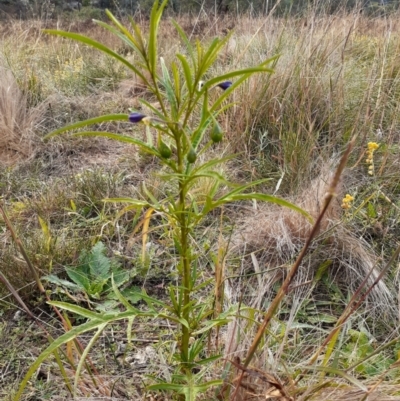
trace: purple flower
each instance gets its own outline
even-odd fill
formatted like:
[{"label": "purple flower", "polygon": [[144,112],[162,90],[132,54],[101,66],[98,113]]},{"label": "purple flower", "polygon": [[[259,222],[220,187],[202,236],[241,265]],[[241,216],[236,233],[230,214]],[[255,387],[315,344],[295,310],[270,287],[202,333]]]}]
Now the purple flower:
[{"label": "purple flower", "polygon": [[224,81],[217,85],[220,88],[225,91],[226,90],[232,86],[232,81]]},{"label": "purple flower", "polygon": [[133,123],[138,123],[143,121],[146,117],[146,116],[140,113],[136,112],[133,112],[129,114],[129,121]]}]

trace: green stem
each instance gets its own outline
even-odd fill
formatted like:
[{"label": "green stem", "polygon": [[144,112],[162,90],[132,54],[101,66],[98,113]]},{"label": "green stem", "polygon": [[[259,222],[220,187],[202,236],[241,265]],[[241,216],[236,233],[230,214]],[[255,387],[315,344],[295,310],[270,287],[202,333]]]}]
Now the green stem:
[{"label": "green stem", "polygon": [[[183,289],[183,306],[182,317],[189,325],[190,309],[188,306],[190,302],[190,258],[189,253],[190,251],[188,241],[188,232],[186,210],[184,203],[182,205],[180,221],[181,241],[182,252],[181,257]],[[181,325],[182,330],[181,349],[182,362],[188,362],[189,347],[190,333],[189,328],[184,325]],[[183,188],[180,192],[180,200],[184,202],[184,191]],[[184,365],[184,370],[187,370],[188,366]]]},{"label": "green stem", "polygon": [[[189,309],[191,287],[190,280],[191,280],[190,261],[189,230],[189,225],[187,211],[185,202],[186,196],[186,188],[185,169],[183,145],[182,141],[183,133],[179,132],[174,133],[176,143],[178,168],[181,177],[179,180],[179,203],[180,205],[177,218],[179,225],[179,232],[181,251],[180,258],[181,268],[180,272],[183,288],[183,305],[181,317],[189,324],[190,314],[190,307]],[[184,364],[182,370],[187,372],[188,368],[189,352],[190,330],[189,328],[182,324],[181,327],[181,342],[180,347],[181,355],[181,359]]]}]

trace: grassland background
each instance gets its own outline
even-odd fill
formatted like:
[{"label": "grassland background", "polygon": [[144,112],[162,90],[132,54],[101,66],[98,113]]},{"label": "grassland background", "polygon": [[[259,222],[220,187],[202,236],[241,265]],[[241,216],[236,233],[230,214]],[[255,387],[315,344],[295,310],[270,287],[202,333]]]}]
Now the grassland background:
[{"label": "grassland background", "polygon": [[[254,365],[263,371],[273,373],[292,386],[291,377],[316,350],[343,311],[351,295],[374,264],[379,272],[399,245],[400,223],[400,124],[399,115],[400,75],[400,18],[396,13],[373,17],[343,11],[325,16],[312,11],[300,17],[237,17],[213,18],[201,13],[198,18],[178,17],[178,21],[190,37],[205,42],[233,31],[224,51],[213,67],[215,74],[253,65],[279,53],[273,76],[257,75],[232,96],[235,106],[223,116],[224,141],[214,149],[215,154],[238,154],[222,171],[231,179],[243,183],[262,178],[272,178],[258,190],[288,198],[316,216],[320,210],[332,173],[349,139],[356,135],[356,146],[341,181],[339,192],[301,269],[294,288],[279,311]],[[135,62],[127,47],[90,21],[10,21],[1,25],[0,60],[0,193],[11,220],[40,275],[55,273],[63,277],[65,266],[77,266],[80,251],[90,249],[100,240],[107,245],[108,255],[115,257],[132,275],[130,282],[163,298],[165,283],[174,282],[174,250],[165,225],[155,219],[149,241],[149,265],[144,267],[139,256],[142,252],[140,235],[131,235],[139,218],[129,214],[117,218],[120,206],[102,203],[103,198],[119,196],[144,196],[140,189],[143,180],[160,199],[170,189],[157,175],[159,165],[133,148],[99,139],[79,139],[66,136],[44,143],[43,135],[63,125],[107,113],[127,112],[129,108],[141,109],[140,98],[154,102],[139,80],[109,58],[76,43],[44,34],[41,29],[52,27],[88,34]],[[221,248],[225,253],[225,309],[240,302],[246,304],[255,323],[274,295],[287,270],[305,242],[310,228],[293,213],[270,206],[242,203],[211,216],[195,236],[205,280],[215,274],[215,256]],[[398,374],[399,264],[398,260],[344,327],[330,366],[370,385],[383,381],[374,391],[379,399],[399,399]],[[16,316],[14,302],[5,288],[1,287],[0,365],[3,373],[0,395],[6,397],[16,390],[20,378],[45,342],[26,318]],[[55,333],[62,331],[34,287],[33,280],[4,223],[0,220],[0,270]],[[133,366],[110,360],[117,342],[109,333],[95,359],[99,369],[111,383],[122,376],[128,400],[137,391],[130,375]],[[50,363],[36,375],[26,399],[65,399],[62,379]],[[249,345],[256,326],[239,320],[228,325],[220,346],[224,356],[242,355]],[[317,389],[313,399],[356,398],[359,387],[330,372],[329,390]],[[161,22],[160,53],[168,66],[182,46],[169,18]],[[169,366],[171,328],[151,329],[140,326],[152,339],[159,364]],[[143,137],[144,131],[129,124],[113,124],[96,127]],[[318,384],[319,374],[309,372],[297,386],[299,396]],[[380,145],[374,154],[374,172],[370,175],[366,152],[369,141]],[[211,183],[205,179],[192,195],[200,197]],[[341,208],[346,193],[355,197],[350,210]],[[55,299],[67,300],[65,293],[49,285]],[[121,326],[114,336],[122,342],[124,333]],[[213,302],[206,291],[201,302]],[[140,23],[144,31],[148,28],[145,18]],[[236,329],[236,341],[228,341]],[[210,376],[220,374],[217,366]],[[147,347],[137,347],[134,355]]]}]

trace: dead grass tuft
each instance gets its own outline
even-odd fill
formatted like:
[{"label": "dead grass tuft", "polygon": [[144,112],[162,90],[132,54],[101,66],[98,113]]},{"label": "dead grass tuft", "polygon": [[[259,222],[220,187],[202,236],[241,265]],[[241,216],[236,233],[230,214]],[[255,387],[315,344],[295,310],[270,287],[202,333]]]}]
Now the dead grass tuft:
[{"label": "dead grass tuft", "polygon": [[21,91],[12,73],[4,67],[0,65],[0,164],[7,166],[15,163],[18,161],[25,160],[31,157],[34,153],[38,140],[35,134],[35,130],[40,123],[43,116],[44,108],[41,106],[29,109],[26,96]]},{"label": "dead grass tuft", "polygon": [[[245,216],[237,226],[243,227],[234,234],[231,249],[235,254],[246,254],[245,270],[266,271],[262,278],[262,285],[257,286],[263,294],[252,295],[255,299],[255,307],[261,306],[264,295],[272,292],[272,285],[283,278],[286,271],[291,265],[303,246],[310,233],[312,226],[305,218],[290,209],[277,206],[262,205]],[[363,239],[358,237],[354,230],[347,228],[341,220],[343,212],[340,206],[341,193],[338,198],[329,208],[322,222],[318,236],[308,256],[304,261],[295,285],[303,284],[307,281],[311,283],[318,268],[326,261],[330,261],[330,274],[333,280],[342,288],[348,288],[354,291],[372,268],[377,265],[379,260],[368,243]],[[322,207],[332,174],[330,168],[324,167],[319,175],[303,188],[299,195],[291,201],[307,211],[316,219]],[[382,311],[382,307],[387,311],[393,308],[393,291],[390,291],[387,284],[381,281],[374,289],[371,296],[373,301],[371,308]],[[370,285],[380,272],[376,266],[369,283]],[[310,286],[305,286],[304,291]]]}]

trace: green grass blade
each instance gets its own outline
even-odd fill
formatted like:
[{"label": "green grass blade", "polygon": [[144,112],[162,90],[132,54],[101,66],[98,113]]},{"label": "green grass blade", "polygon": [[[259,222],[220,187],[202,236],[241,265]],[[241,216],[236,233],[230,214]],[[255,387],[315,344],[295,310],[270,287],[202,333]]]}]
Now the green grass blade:
[{"label": "green grass blade", "polygon": [[57,365],[60,370],[61,375],[64,381],[64,382],[72,396],[73,392],[73,388],[67,373],[64,367],[63,363],[59,354],[58,349],[57,349],[53,351],[53,354],[56,360]]},{"label": "green grass blade", "polygon": [[[80,335],[86,332],[97,328],[106,323],[108,324],[119,320],[128,319],[137,316],[155,316],[155,314],[150,312],[143,312],[137,313],[134,311],[126,311],[124,312],[110,312],[102,314],[102,320],[97,319],[91,320],[81,325],[74,328],[53,341],[36,359],[29,369],[21,383],[17,393],[13,399],[15,401],[19,401],[24,390],[29,380],[36,371],[42,362],[51,354],[62,345],[76,338]],[[74,311],[72,307],[78,308],[74,305],[70,305],[62,302],[51,302],[50,304]],[[64,308],[64,304],[68,306],[68,308]]]},{"label": "green grass blade", "polygon": [[326,373],[328,373],[331,375],[341,376],[349,382],[357,387],[361,390],[367,393],[369,391],[367,387],[361,382],[354,377],[339,369],[323,366],[307,366],[303,369],[310,370],[314,370]]}]

